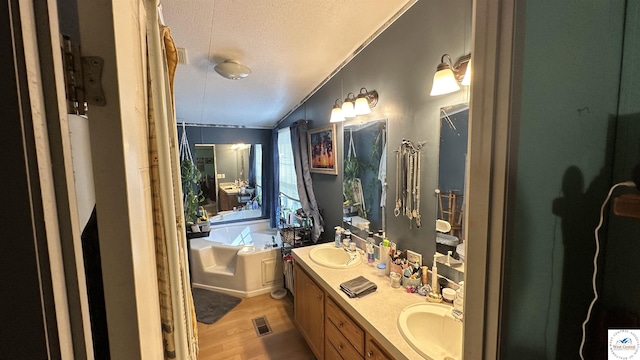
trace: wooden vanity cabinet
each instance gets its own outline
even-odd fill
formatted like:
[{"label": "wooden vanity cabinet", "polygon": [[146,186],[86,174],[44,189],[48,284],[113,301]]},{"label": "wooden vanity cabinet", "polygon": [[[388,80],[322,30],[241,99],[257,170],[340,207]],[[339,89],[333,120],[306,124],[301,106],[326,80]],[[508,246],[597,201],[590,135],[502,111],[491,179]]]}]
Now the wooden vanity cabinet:
[{"label": "wooden vanity cabinet", "polygon": [[226,211],[233,210],[234,207],[240,207],[241,205],[238,200],[238,196],[236,192],[236,194],[229,194],[221,188],[219,190],[218,203],[219,201],[219,211]]},{"label": "wooden vanity cabinet", "polygon": [[294,266],[294,318],[299,330],[307,342],[317,359],[324,359],[324,339],[325,335],[324,322],[325,313],[324,310],[324,301],[325,297],[324,292],[299,266]]},{"label": "wooden vanity cabinet", "polygon": [[299,329],[314,353],[317,359],[334,360],[355,360],[359,359],[370,360],[394,360],[379,344],[329,296],[314,282],[308,274],[297,265],[294,265],[294,317]]}]

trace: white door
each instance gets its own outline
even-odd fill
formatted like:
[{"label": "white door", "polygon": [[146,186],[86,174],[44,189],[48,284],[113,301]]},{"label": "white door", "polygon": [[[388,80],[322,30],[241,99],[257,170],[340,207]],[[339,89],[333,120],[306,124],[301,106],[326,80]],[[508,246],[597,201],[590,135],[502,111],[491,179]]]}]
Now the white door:
[{"label": "white door", "polygon": [[[106,105],[89,105],[87,114],[89,125],[104,290],[111,359],[158,359],[163,357],[150,197],[149,161],[147,143],[146,66],[146,14],[143,2],[117,1],[79,1],[77,12],[82,56],[97,56],[105,60],[101,80]],[[21,72],[17,82],[28,86],[27,91],[19,92],[23,117],[30,115],[29,129],[22,131],[30,135],[21,145],[31,161],[31,178],[25,178],[26,184],[34,185],[33,176],[38,176],[34,189],[40,191],[32,201],[40,210],[43,219],[32,216],[32,226],[43,228],[40,232],[34,231],[36,253],[30,256],[39,263],[39,284],[34,285],[39,290],[44,323],[43,352],[49,358],[76,359],[93,358],[80,235],[83,224],[79,224],[66,107],[57,1],[10,1],[0,6],[0,15],[14,20],[4,24],[20,31],[11,40],[21,42],[13,49],[24,53],[25,71]],[[21,66],[19,56],[14,56],[15,63]],[[25,114],[26,105],[31,112]]]}]

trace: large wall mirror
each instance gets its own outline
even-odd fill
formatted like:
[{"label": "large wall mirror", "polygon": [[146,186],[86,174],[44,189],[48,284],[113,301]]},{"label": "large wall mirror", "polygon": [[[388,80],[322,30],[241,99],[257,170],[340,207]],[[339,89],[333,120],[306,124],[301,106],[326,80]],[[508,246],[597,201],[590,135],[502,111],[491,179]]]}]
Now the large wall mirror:
[{"label": "large wall mirror", "polygon": [[376,231],[385,227],[384,209],[386,205],[383,193],[383,185],[386,180],[386,160],[387,122],[386,118],[364,122],[360,121],[353,121],[345,122],[343,128],[344,149],[343,156],[343,219],[345,223],[364,231]]},{"label": "large wall mirror", "polygon": [[[469,107],[467,103],[440,108],[440,143],[439,152],[438,195],[437,210],[438,220],[436,240],[436,250],[444,255],[437,260],[443,263],[449,262],[449,267],[462,272],[464,268],[463,259],[464,261],[463,214],[465,191],[465,174],[468,146],[468,135]],[[449,250],[452,255],[447,259]],[[450,276],[457,279],[456,275]]]},{"label": "large wall mirror", "polygon": [[211,223],[239,221],[257,218],[261,218],[263,214],[262,203],[262,144],[195,144],[195,159],[198,170],[202,173],[202,178],[198,184],[204,198],[202,205],[209,215]]}]

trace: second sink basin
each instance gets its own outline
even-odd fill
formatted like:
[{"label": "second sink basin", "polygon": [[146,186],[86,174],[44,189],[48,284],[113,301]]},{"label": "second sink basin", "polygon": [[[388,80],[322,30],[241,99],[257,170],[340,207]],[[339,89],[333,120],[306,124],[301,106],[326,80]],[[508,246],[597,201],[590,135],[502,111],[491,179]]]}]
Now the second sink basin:
[{"label": "second sink basin", "polygon": [[350,268],[359,265],[362,260],[360,254],[356,252],[354,253],[350,253],[341,248],[336,248],[331,244],[328,245],[316,247],[310,251],[309,255],[312,261],[320,265],[331,268],[339,269]]},{"label": "second sink basin", "polygon": [[403,309],[398,318],[398,327],[402,335],[412,348],[426,358],[436,359],[455,360],[461,359],[462,345],[462,334],[463,330],[462,323],[454,318],[451,314],[452,307],[447,305],[430,303],[426,302],[411,305]]}]

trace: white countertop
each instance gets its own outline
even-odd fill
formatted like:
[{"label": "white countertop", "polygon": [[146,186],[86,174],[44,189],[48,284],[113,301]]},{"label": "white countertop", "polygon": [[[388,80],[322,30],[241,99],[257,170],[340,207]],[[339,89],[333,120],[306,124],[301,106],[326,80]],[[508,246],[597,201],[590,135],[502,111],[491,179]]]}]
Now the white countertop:
[{"label": "white countertop", "polygon": [[[355,267],[347,269],[331,269],[315,263],[310,259],[309,254],[314,247],[323,246],[334,246],[332,243],[296,248],[292,251],[294,259],[335,301],[388,351],[391,356],[398,360],[405,359],[425,359],[420,355],[404,340],[397,326],[397,320],[401,310],[407,306],[426,301],[426,298],[415,293],[407,293],[403,287],[393,288],[389,285],[389,276],[381,277],[377,276],[375,267],[368,265],[365,261]],[[361,298],[350,298],[339,289],[339,284],[361,275],[378,285],[376,291]]]}]

